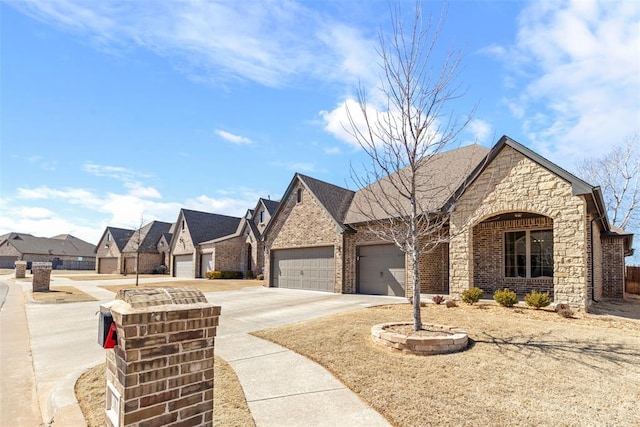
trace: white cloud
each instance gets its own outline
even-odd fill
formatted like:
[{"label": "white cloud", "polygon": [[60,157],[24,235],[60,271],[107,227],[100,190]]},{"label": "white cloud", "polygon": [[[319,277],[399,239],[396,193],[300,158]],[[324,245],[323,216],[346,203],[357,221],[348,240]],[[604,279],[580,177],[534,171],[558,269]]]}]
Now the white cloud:
[{"label": "white cloud", "polygon": [[91,40],[102,49],[127,51],[132,48],[145,48],[159,55],[171,58],[178,68],[197,80],[219,84],[236,80],[246,80],[273,87],[288,85],[299,79],[311,77],[323,81],[356,81],[370,66],[368,50],[372,45],[358,30],[294,1],[274,2],[251,1],[241,2],[205,2],[201,1],[181,2],[87,2],[83,0],[57,0],[42,2],[9,2],[10,5],[35,18]]},{"label": "white cloud", "polygon": [[19,209],[19,214],[21,218],[33,220],[45,219],[53,217],[54,213],[50,210],[45,208],[39,207],[24,207]]},{"label": "white cloud", "polygon": [[333,147],[325,147],[323,150],[325,154],[330,155],[334,155],[341,154],[341,150],[340,148],[336,146],[331,146]]},{"label": "white cloud", "polygon": [[121,166],[101,165],[90,162],[86,162],[82,166],[83,171],[99,177],[107,177],[127,182],[139,178],[147,178],[153,176],[139,171],[135,171]]},{"label": "white cloud", "polygon": [[[357,101],[351,98],[348,98],[339,104],[332,111],[320,111],[319,114],[324,122],[324,129],[338,139],[343,141],[354,147],[360,147],[357,140],[353,135],[354,131],[353,127],[360,130],[361,132],[365,132],[367,128],[365,118],[360,105]],[[366,106],[368,117],[376,117],[378,113],[375,107],[371,105]],[[353,122],[352,126],[349,116]]]},{"label": "white cloud", "polygon": [[245,145],[252,144],[252,140],[246,137],[236,135],[226,131],[218,129],[214,132],[222,138],[228,141],[238,145]]},{"label": "white cloud", "polygon": [[518,23],[518,33],[514,45],[506,48],[505,64],[519,92],[505,101],[515,117],[521,119],[523,131],[535,150],[568,168],[586,154],[597,156],[603,154],[626,137],[640,131],[640,54],[640,38],[638,32],[640,17],[640,6],[639,2],[583,1],[561,2],[540,2],[534,1],[521,12]]},{"label": "white cloud", "polygon": [[480,144],[487,142],[492,135],[492,129],[491,125],[487,122],[479,119],[474,119],[468,124],[467,128],[473,136],[474,141]]},{"label": "white cloud", "polygon": [[314,172],[317,170],[314,164],[307,162],[295,162],[270,162],[269,165],[274,167],[288,170],[296,172],[302,172],[309,173]]}]

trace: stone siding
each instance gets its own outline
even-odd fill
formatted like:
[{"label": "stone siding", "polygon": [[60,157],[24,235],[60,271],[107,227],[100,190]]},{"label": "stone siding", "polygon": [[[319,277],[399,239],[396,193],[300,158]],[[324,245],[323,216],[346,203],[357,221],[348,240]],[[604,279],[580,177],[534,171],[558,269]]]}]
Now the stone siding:
[{"label": "stone siding", "polygon": [[[271,250],[279,249],[304,248],[318,246],[333,246],[335,263],[334,292],[343,293],[343,265],[342,261],[343,243],[343,236],[337,229],[337,225],[329,215],[320,205],[312,194],[308,192],[305,186],[298,182],[287,199],[282,201],[279,215],[273,219],[265,243],[267,250],[265,256],[265,286],[272,286],[270,271],[271,263]],[[297,190],[302,188],[302,201],[297,203]]]},{"label": "stone siding", "polygon": [[450,293],[456,295],[474,285],[473,227],[489,217],[508,212],[529,212],[553,219],[554,251],[554,270],[553,287],[556,302],[569,303],[575,307],[584,309],[588,303],[587,296],[587,206],[583,197],[572,195],[572,185],[506,145],[492,162],[458,200],[451,215],[450,268]]}]

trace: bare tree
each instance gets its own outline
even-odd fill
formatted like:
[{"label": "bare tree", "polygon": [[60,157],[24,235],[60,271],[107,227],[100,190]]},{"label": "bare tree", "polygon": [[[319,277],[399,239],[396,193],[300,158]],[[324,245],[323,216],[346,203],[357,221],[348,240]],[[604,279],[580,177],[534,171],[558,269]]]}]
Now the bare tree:
[{"label": "bare tree", "polygon": [[608,209],[609,218],[613,225],[622,229],[631,230],[640,226],[639,214],[640,210],[640,137],[636,134],[625,139],[623,143],[614,147],[609,153],[602,157],[587,159],[578,165],[578,172],[586,181],[602,187],[603,196]]},{"label": "bare tree", "polygon": [[439,185],[429,178],[447,167],[457,167],[461,165],[443,165],[440,153],[456,144],[460,133],[472,118],[473,111],[461,118],[447,109],[452,101],[462,96],[464,91],[458,82],[461,54],[450,48],[439,65],[435,66],[436,47],[447,11],[443,9],[437,22],[423,16],[422,5],[417,2],[411,25],[406,25],[399,6],[391,9],[392,32],[387,36],[380,32],[378,49],[380,73],[379,93],[386,104],[383,111],[377,111],[368,103],[366,89],[360,84],[357,93],[358,108],[347,110],[349,125],[345,128],[356,140],[370,161],[361,173],[352,168],[352,178],[358,189],[353,205],[370,231],[383,241],[392,242],[410,257],[412,266],[413,304],[414,330],[422,327],[420,308],[420,281],[419,258],[450,238],[448,228],[448,214],[441,211],[442,204],[452,193],[451,183]]}]

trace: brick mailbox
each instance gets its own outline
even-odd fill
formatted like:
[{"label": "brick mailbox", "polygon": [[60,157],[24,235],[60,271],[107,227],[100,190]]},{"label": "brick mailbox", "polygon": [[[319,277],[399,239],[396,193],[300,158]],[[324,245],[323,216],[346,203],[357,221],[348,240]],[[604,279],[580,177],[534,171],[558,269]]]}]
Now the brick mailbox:
[{"label": "brick mailbox", "polygon": [[52,262],[32,262],[32,292],[48,292],[50,289],[50,283],[52,268]]},{"label": "brick mailbox", "polygon": [[[213,425],[214,341],[221,308],[208,303],[202,292],[192,288],[146,288],[121,290],[114,301],[101,306],[101,319],[98,341],[106,347],[109,342],[115,347],[106,350],[106,425],[111,427],[134,426],[190,426]],[[112,321],[115,326],[115,335],[103,336],[109,328],[106,324]]]},{"label": "brick mailbox", "polygon": [[18,260],[20,261],[15,261],[15,278],[24,278],[26,277],[26,273],[27,261],[22,261]]}]

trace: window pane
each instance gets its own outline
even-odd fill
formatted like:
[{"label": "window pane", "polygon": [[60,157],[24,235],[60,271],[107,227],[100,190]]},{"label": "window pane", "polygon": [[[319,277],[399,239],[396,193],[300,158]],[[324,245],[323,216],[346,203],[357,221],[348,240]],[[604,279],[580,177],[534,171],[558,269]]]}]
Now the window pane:
[{"label": "window pane", "polygon": [[553,277],[553,232],[550,230],[546,230],[542,231],[530,231],[531,245],[531,277]]},{"label": "window pane", "polygon": [[526,277],[526,231],[519,231],[517,232],[509,232],[505,233],[505,277]]}]

